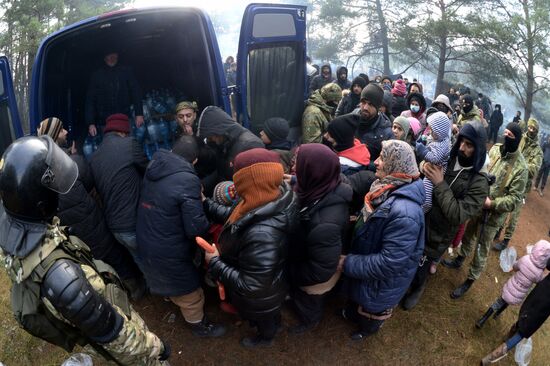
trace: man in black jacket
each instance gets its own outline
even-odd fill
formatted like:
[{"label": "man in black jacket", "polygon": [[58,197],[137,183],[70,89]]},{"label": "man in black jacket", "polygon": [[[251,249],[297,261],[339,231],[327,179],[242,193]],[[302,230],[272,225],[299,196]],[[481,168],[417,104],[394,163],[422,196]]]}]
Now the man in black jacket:
[{"label": "man in black jacket", "polygon": [[225,333],[225,327],[208,322],[204,312],[204,295],[200,283],[199,273],[193,262],[197,248],[194,242],[194,237],[202,235],[208,230],[209,224],[202,207],[200,181],[192,165],[197,161],[198,151],[198,144],[193,136],[182,136],[175,143],[172,152],[162,149],[155,153],[145,173],[137,216],[137,238],[140,266],[143,271],[151,293],[168,298],[179,307],[185,321],[191,325],[193,334],[200,337],[219,337]]},{"label": "man in black jacket", "polygon": [[134,105],[136,127],[140,127],[144,123],[141,91],[138,83],[131,69],[118,64],[118,52],[110,51],[105,53],[104,59],[105,65],[100,69],[93,73],[90,80],[86,97],[85,112],[85,121],[88,125],[88,131],[91,136],[95,136],[98,131],[98,125],[100,134],[107,117],[113,114],[120,113],[130,115],[130,106]]},{"label": "man in black jacket", "polygon": [[91,167],[97,190],[103,202],[106,221],[109,228],[117,240],[129,250],[136,260],[136,215],[142,177],[148,162],[146,157],[139,145],[133,138],[129,136],[130,131],[129,118],[123,114],[115,114],[108,117],[103,142],[92,156],[91,161]]},{"label": "man in black jacket", "polygon": [[310,95],[316,90],[320,89],[327,84],[334,82],[334,78],[332,76],[332,70],[330,64],[325,64],[321,66],[320,74],[315,76],[312,80],[309,86],[309,91],[308,95]]},{"label": "man in black jacket", "polygon": [[360,98],[361,92],[367,83],[362,77],[358,76],[359,77],[354,78],[352,83],[350,92],[344,97],[341,100],[336,111],[335,116],[338,116],[350,113],[355,109],[356,109],[360,102]]}]

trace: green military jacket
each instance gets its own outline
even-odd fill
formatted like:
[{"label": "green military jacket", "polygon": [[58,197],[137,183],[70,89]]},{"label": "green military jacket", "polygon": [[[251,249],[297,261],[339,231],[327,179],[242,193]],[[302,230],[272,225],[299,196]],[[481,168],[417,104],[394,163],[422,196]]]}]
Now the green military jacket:
[{"label": "green military jacket", "polygon": [[302,139],[303,143],[322,143],[322,138],[327,129],[328,124],[332,118],[333,108],[327,105],[321,95],[319,89],[318,91],[313,92],[308,101],[306,109],[304,111],[302,119]]},{"label": "green military jacket", "polygon": [[461,113],[458,118],[456,123],[459,127],[460,128],[464,126],[467,123],[474,121],[482,122],[481,119],[479,109],[474,105],[471,111],[467,113],[461,112]]},{"label": "green military jacket", "polygon": [[437,258],[441,257],[450,244],[456,233],[460,224],[462,224],[478,215],[481,211],[484,202],[489,193],[488,179],[486,173],[475,173],[469,168],[462,168],[458,170],[453,169],[455,166],[455,161],[450,161],[443,181],[434,187],[433,192],[433,203],[432,208],[426,216],[426,237],[425,254],[432,258]]},{"label": "green military jacket", "polygon": [[529,183],[535,176],[538,172],[541,166],[543,158],[543,153],[541,148],[538,143],[538,137],[530,138],[527,133],[524,133],[519,149],[523,156],[527,165],[528,171],[528,181],[525,192],[526,193],[530,190],[531,186]]},{"label": "green military jacket", "polygon": [[528,178],[528,172],[527,165],[524,158],[519,149],[512,153],[508,153],[503,157],[501,153],[502,144],[495,144],[491,149],[489,153],[490,160],[489,169],[489,173],[495,176],[495,182],[491,187],[489,196],[492,201],[491,209],[492,213],[501,213],[513,211],[523,198]]}]

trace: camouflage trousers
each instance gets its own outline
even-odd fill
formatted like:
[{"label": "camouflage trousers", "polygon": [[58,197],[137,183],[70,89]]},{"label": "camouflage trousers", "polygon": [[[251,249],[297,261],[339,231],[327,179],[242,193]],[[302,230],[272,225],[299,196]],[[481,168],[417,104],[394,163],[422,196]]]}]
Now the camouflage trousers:
[{"label": "camouflage trousers", "polygon": [[[144,321],[136,311],[132,307],[131,312],[131,319],[128,319],[120,309],[115,307],[124,319],[124,324],[117,338],[112,342],[102,345],[105,350],[122,365],[143,366],[166,366],[169,362],[157,360],[159,356],[164,350],[162,341],[153,333],[149,331]],[[86,347],[89,352],[102,357],[89,345]],[[109,363],[114,365],[114,362]]]},{"label": "camouflage trousers", "polygon": [[458,254],[464,257],[468,257],[474,250],[474,256],[471,263],[468,275],[468,279],[477,280],[485,268],[491,245],[494,237],[504,219],[506,214],[490,213],[486,223],[483,227],[482,233],[483,213],[469,222],[468,222]]},{"label": "camouflage trousers", "polygon": [[508,221],[506,227],[504,237],[504,239],[510,240],[514,234],[523,204],[520,202],[513,211],[509,213],[508,217]]}]

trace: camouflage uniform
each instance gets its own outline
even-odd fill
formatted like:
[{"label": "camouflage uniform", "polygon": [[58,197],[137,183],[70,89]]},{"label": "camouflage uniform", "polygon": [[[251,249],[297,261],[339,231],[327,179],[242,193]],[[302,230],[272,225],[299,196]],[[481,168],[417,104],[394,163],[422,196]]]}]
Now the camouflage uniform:
[{"label": "camouflage uniform", "polygon": [[460,114],[456,122],[456,123],[460,129],[461,128],[467,123],[474,121],[482,122],[479,109],[475,104],[470,112],[466,113],[463,110]]},{"label": "camouflage uniform", "polygon": [[328,103],[333,103],[337,105],[341,98],[342,89],[337,84],[333,83],[329,83],[322,87],[320,90],[314,91],[308,100],[306,109],[304,111],[302,121],[302,139],[303,143],[322,143],[322,138],[327,129],[328,124],[333,117],[335,110],[336,109],[328,105]]},{"label": "camouflage uniform", "polygon": [[[124,319],[123,326],[115,340],[101,345],[106,351],[122,365],[141,365],[145,366],[162,365],[168,365],[167,361],[157,360],[164,350],[163,342],[153,333],[149,331],[144,321],[128,302],[126,313],[115,303],[110,303]],[[57,248],[62,241],[69,240],[59,226],[59,219],[55,217],[52,224],[47,226],[47,230],[42,241],[28,256],[23,259],[22,265],[16,267],[12,265],[18,261],[10,256],[4,258],[6,270],[15,287],[30,276],[35,276],[34,268]],[[78,263],[89,283],[100,296],[107,299],[106,292],[106,285],[101,276],[89,265]],[[70,324],[44,296],[40,298],[49,311],[58,319],[66,323]],[[97,355],[96,350],[88,344],[85,348],[89,352]],[[102,262],[96,261],[110,271],[115,272],[112,268]]]},{"label": "camouflage uniform", "polygon": [[[500,155],[502,144],[495,144],[488,154],[490,158],[489,173],[496,177],[495,183],[491,186],[489,197],[492,201],[491,208],[482,212],[481,214],[468,223],[458,255],[466,258],[475,249],[474,257],[468,275],[468,279],[477,280],[485,267],[490,246],[498,229],[502,224],[508,213],[513,211],[521,202],[528,177],[526,163],[519,149],[512,153],[508,153],[504,156]],[[481,238],[479,234],[485,217],[486,219]]]},{"label": "camouflage uniform", "polygon": [[[525,188],[523,199],[531,189],[532,185],[532,181],[535,175],[541,167],[543,156],[542,150],[538,143],[538,135],[534,136],[533,138],[529,137],[528,133],[524,133],[519,148],[524,158],[528,168],[528,179]],[[515,230],[520,213],[522,208],[522,204],[518,204],[514,210],[514,211],[509,214],[509,218],[504,237],[505,240],[510,240]],[[538,133],[539,126],[538,122],[534,119],[529,119],[528,125],[536,128]]]}]

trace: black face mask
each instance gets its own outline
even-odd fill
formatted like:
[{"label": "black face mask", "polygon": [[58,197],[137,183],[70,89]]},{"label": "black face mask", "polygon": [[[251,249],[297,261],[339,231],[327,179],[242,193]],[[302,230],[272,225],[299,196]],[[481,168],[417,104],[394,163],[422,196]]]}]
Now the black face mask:
[{"label": "black face mask", "polygon": [[468,167],[473,166],[474,160],[474,155],[470,156],[472,157],[467,157],[463,152],[459,150],[458,153],[457,157],[459,164],[463,167]]},{"label": "black face mask", "polygon": [[508,137],[504,137],[503,152],[506,153],[511,153],[516,152],[518,148],[520,143],[520,139],[518,138],[512,139]]},{"label": "black face mask", "polygon": [[335,151],[335,149],[332,143],[333,142],[331,142],[323,136],[322,139],[322,144],[328,147],[333,151]]},{"label": "black face mask", "polygon": [[473,108],[473,105],[469,104],[464,104],[463,109],[463,110],[465,113],[469,113]]}]

